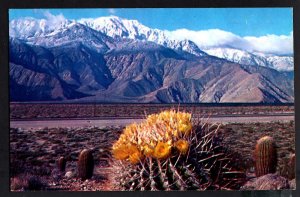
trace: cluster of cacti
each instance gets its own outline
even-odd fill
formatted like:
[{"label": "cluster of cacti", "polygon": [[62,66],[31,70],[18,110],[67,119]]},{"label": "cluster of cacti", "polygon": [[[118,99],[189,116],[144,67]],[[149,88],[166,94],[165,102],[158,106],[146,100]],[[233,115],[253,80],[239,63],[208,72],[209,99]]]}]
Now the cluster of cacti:
[{"label": "cluster of cacti", "polygon": [[77,166],[79,179],[80,177],[83,181],[84,180],[91,178],[93,175],[94,165],[94,161],[92,153],[92,151],[87,149],[85,149],[81,151],[78,158],[78,162]]},{"label": "cluster of cacti", "polygon": [[65,158],[66,157],[60,157],[57,162],[58,168],[61,172],[64,172],[66,168],[66,162],[67,162]]},{"label": "cluster of cacti", "polygon": [[175,110],[171,110],[148,116],[145,121],[139,124],[131,124],[125,128],[118,141],[113,144],[112,153],[115,159],[114,166],[115,183],[116,189],[125,190],[197,190],[220,189],[239,189],[245,178],[244,172],[238,171],[234,168],[232,158],[222,145],[220,140],[217,135],[218,128],[211,127],[207,124],[192,124],[192,118],[190,113],[176,112]]},{"label": "cluster of cacti", "polygon": [[277,162],[277,151],[275,142],[272,137],[266,136],[261,138],[257,141],[257,142],[254,153],[255,167],[255,172],[257,177],[259,177],[270,173],[274,173],[276,172]]}]

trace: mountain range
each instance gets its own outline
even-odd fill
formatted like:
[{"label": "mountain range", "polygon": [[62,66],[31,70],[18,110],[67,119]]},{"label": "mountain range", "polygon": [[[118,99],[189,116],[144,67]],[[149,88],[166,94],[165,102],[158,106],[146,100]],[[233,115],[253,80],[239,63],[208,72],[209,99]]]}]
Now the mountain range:
[{"label": "mountain range", "polygon": [[9,26],[10,70],[10,97],[12,101],[37,101],[120,102],[180,103],[211,102],[252,102],[271,103],[294,102],[294,87],[293,56],[278,56],[269,54],[253,53],[229,47],[202,49],[190,40],[174,40],[169,37],[167,31],[149,28],[134,20],[128,20],[113,16],[94,19],[82,19],[77,21],[63,20],[55,23],[42,19],[26,18],[11,21]]}]

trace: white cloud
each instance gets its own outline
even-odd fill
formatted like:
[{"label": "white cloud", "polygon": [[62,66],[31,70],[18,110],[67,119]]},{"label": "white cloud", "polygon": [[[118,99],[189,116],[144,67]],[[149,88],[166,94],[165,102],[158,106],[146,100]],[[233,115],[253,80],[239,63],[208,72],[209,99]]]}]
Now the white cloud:
[{"label": "white cloud", "polygon": [[113,14],[112,15],[116,14],[116,10],[111,8],[112,9],[108,9],[109,14]]},{"label": "white cloud", "polygon": [[184,39],[188,39],[196,43],[200,48],[204,49],[218,47],[231,47],[244,50],[251,52],[257,52],[270,53],[279,55],[286,54],[293,54],[293,32],[290,33],[290,35],[269,35],[258,37],[251,36],[241,37],[230,32],[225,31],[218,29],[213,29],[198,31],[193,31],[185,29],[179,29],[174,31],[166,31],[166,34],[173,39],[183,40]]},{"label": "white cloud", "polygon": [[63,14],[55,15],[52,14],[48,11],[46,11],[43,13],[46,18],[47,22],[47,24],[50,28],[51,27],[55,28],[59,26],[67,20],[64,16]]},{"label": "white cloud", "polygon": [[250,43],[251,43],[252,51],[265,52],[276,54],[292,54],[293,52],[293,32],[291,32],[290,35],[269,35],[258,37],[249,36],[243,38],[246,40]]}]

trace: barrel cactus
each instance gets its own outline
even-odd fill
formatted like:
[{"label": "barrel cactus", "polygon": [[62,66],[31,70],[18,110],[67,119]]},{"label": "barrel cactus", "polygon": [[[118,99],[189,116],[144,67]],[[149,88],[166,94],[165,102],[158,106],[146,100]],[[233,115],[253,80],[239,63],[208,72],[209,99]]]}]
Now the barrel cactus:
[{"label": "barrel cactus", "polygon": [[218,127],[213,127],[207,124],[192,124],[191,113],[178,112],[174,110],[170,110],[148,116],[146,120],[139,124],[131,124],[126,127],[118,140],[113,145],[112,150],[112,154],[115,159],[113,163],[114,172],[114,184],[118,190],[205,190],[228,189],[238,189],[243,183],[245,179],[245,174],[234,167],[231,155],[224,148],[218,135]]},{"label": "barrel cactus", "polygon": [[289,175],[288,177],[290,180],[295,179],[296,171],[296,158],[295,153],[293,154],[291,154],[289,160],[288,165],[290,166]]},{"label": "barrel cactus", "polygon": [[57,162],[58,168],[61,172],[64,172],[66,168],[66,161],[65,157],[60,157]]},{"label": "barrel cactus", "polygon": [[269,136],[265,136],[261,138],[257,141],[257,142],[254,153],[255,167],[255,172],[257,177],[259,177],[270,173],[274,173],[276,172],[277,162],[277,151],[275,142],[273,138]]},{"label": "barrel cactus", "polygon": [[83,180],[85,180],[91,178],[93,175],[94,165],[94,161],[93,156],[91,150],[85,149],[83,150],[82,150],[79,156],[78,161],[78,176]]}]

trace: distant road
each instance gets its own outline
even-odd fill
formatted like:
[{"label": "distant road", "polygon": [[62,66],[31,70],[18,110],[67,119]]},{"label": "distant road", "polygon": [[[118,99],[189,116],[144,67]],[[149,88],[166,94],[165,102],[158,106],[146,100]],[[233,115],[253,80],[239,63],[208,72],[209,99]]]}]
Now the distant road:
[{"label": "distant road", "polygon": [[[68,119],[34,120],[14,120],[10,121],[10,127],[13,128],[35,129],[47,127],[49,128],[58,127],[88,127],[95,126],[99,127],[114,126],[123,126],[134,122],[139,123],[144,119],[138,118],[125,118],[115,117],[117,118],[109,117],[111,118],[100,119],[102,118],[96,119]],[[259,115],[258,114],[254,115],[224,115],[218,116],[214,115],[204,119],[212,123],[226,123],[233,122],[242,123],[259,122],[282,121],[289,121],[294,120],[294,113],[287,113],[285,114]]]}]

